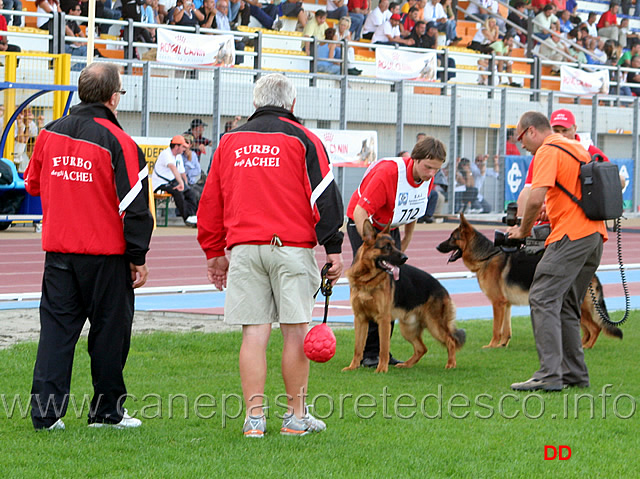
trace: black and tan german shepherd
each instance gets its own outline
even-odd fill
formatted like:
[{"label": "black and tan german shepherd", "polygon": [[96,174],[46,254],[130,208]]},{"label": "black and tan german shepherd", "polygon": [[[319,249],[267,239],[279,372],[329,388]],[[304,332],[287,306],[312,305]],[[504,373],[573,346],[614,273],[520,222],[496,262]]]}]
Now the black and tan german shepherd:
[{"label": "black and tan german shepherd", "polygon": [[[492,304],[493,310],[493,332],[491,342],[484,348],[507,347],[511,337],[511,305],[529,305],[529,291],[537,265],[543,255],[526,254],[522,248],[514,252],[505,252],[473,227],[461,213],[459,226],[453,231],[448,239],[437,246],[438,252],[451,253],[449,263],[461,258],[468,269],[475,273],[480,287]],[[622,330],[602,321],[588,290],[581,308],[581,326],[583,333],[582,344],[585,349],[593,347],[601,330],[611,337],[623,338]],[[608,316],[604,299],[602,285],[595,274],[591,283],[601,310]]]},{"label": "black and tan german shepherd", "polygon": [[446,368],[456,368],[456,351],[462,347],[466,339],[465,330],[455,328],[455,306],[446,289],[434,278],[426,272],[406,264],[407,256],[396,247],[388,228],[377,234],[369,221],[365,221],[363,242],[350,269],[346,273],[349,280],[351,305],[354,313],[355,341],[354,355],[351,364],[342,371],[353,370],[359,367],[363,356],[369,321],[377,321],[380,341],[379,362],[376,372],[387,372],[388,368],[391,321],[398,319],[402,336],[413,345],[414,352],[410,359],[395,366],[408,368],[416,364],[427,351],[422,339],[422,331],[426,329],[449,350]]}]

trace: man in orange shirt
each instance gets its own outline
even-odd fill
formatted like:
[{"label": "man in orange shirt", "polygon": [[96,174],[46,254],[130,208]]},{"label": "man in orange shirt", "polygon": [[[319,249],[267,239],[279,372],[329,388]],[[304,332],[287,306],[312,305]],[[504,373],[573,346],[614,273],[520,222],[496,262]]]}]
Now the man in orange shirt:
[{"label": "man in orange shirt", "polygon": [[528,380],[510,385],[513,390],[528,391],[540,390],[557,391],[569,386],[589,387],[589,377],[580,338],[580,306],[584,298],[588,285],[600,262],[604,242],[607,238],[604,222],[589,220],[581,208],[568,197],[555,183],[561,184],[576,196],[580,198],[579,162],[560,149],[551,145],[558,145],[585,162],[591,161],[587,152],[577,141],[568,139],[552,131],[549,120],[539,112],[527,112],[521,117],[516,129],[517,138],[526,150],[535,155],[536,159],[531,190],[520,225],[506,229],[511,238],[523,238],[529,235],[544,202],[551,226],[551,233],[546,241],[546,250],[537,267],[529,295],[532,324],[541,368]]}]

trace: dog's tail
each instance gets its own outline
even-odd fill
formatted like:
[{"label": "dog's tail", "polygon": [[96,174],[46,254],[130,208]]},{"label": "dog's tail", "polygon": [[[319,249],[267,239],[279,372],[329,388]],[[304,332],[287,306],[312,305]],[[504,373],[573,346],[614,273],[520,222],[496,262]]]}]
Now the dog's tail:
[{"label": "dog's tail", "polygon": [[458,329],[453,332],[453,336],[456,342],[456,349],[459,349],[465,344],[466,340],[466,333],[464,329]]},{"label": "dog's tail", "polygon": [[[610,319],[604,299],[603,287],[597,275],[594,275],[591,285],[595,291],[596,300],[599,308],[594,308],[596,310],[593,312],[597,323],[601,324],[604,333],[609,336],[621,339],[623,338],[623,333],[621,329],[602,320],[600,316],[599,309],[606,318],[606,319]],[[586,294],[591,294],[588,290]]]}]

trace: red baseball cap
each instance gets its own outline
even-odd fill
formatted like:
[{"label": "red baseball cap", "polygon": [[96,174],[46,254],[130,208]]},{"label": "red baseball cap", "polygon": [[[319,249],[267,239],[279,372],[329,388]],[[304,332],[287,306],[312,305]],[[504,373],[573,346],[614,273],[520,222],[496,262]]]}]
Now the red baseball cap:
[{"label": "red baseball cap", "polygon": [[553,112],[551,116],[550,121],[551,126],[561,126],[565,128],[570,128],[576,124],[574,115],[570,111],[566,109],[560,109]]},{"label": "red baseball cap", "polygon": [[389,18],[392,20],[402,21],[401,20],[402,18],[400,14],[394,14]]}]

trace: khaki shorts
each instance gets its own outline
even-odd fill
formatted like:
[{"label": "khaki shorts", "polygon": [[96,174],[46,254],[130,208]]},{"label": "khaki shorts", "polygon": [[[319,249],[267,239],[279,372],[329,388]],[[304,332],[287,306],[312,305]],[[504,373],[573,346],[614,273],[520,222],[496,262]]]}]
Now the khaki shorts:
[{"label": "khaki shorts", "polygon": [[225,322],[230,324],[253,325],[277,322],[287,324],[310,323],[312,316],[312,312],[315,300],[313,296],[320,285],[320,274],[313,248],[281,247],[266,245],[239,245],[232,248],[224,311]]}]

